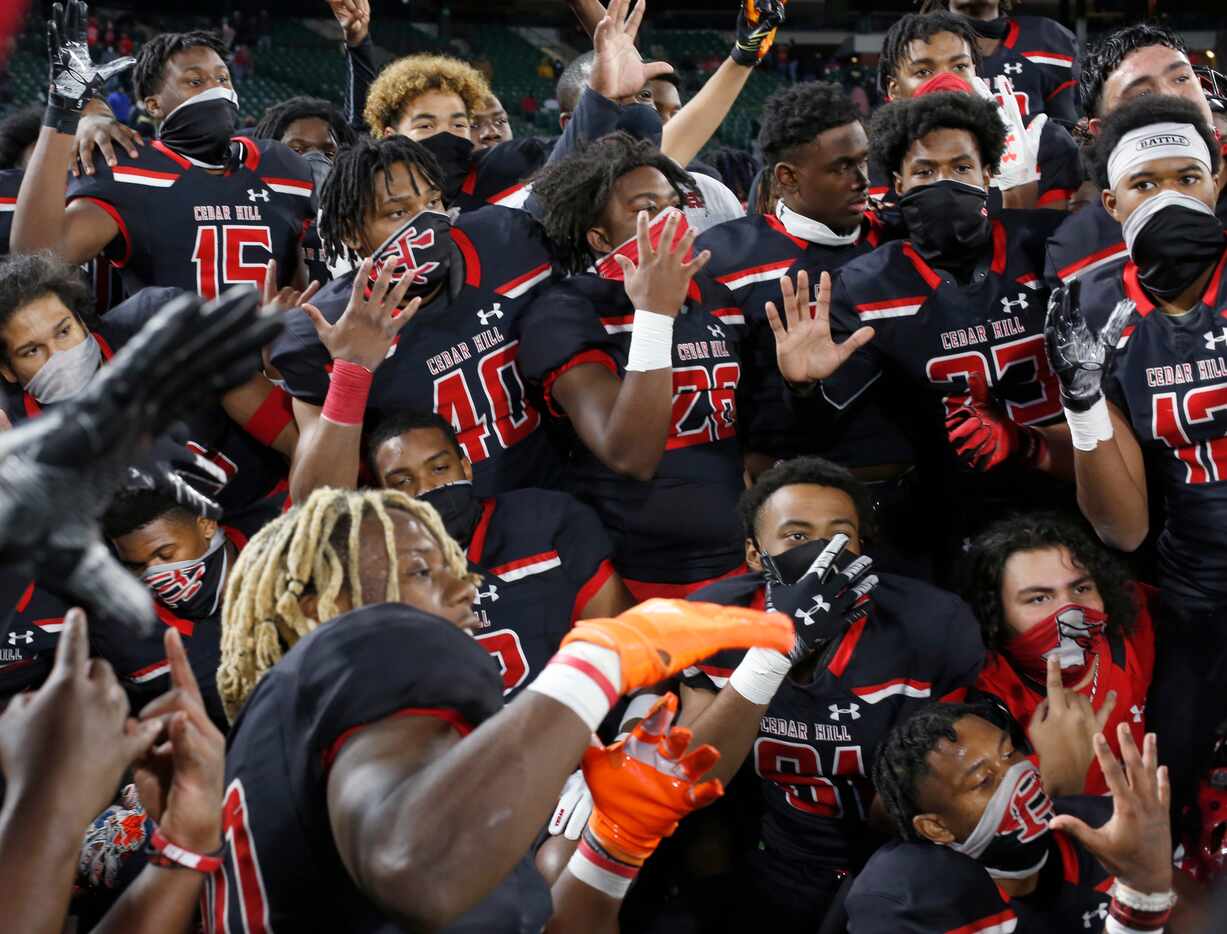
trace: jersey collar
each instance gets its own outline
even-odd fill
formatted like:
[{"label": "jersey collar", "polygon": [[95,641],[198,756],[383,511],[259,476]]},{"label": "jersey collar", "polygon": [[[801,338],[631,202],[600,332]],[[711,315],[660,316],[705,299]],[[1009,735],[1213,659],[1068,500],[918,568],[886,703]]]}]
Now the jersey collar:
[{"label": "jersey collar", "polygon": [[860,223],[850,234],[844,235],[837,234],[826,225],[789,208],[781,198],[776,203],[775,213],[786,231],[791,235],[806,241],[830,247],[850,246],[856,244],[861,236],[862,228]]}]

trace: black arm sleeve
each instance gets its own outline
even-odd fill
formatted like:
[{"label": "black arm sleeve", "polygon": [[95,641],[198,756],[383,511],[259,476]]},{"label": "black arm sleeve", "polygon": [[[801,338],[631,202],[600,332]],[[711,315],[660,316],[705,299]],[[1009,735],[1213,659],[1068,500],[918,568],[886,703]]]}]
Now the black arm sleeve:
[{"label": "black arm sleeve", "polygon": [[374,59],[374,47],[369,34],[357,47],[346,46],[346,99],[345,104],[346,116],[353,128],[360,134],[366,132],[367,128],[363,115],[368,92],[377,75],[377,70]]},{"label": "black arm sleeve", "polygon": [[576,108],[549,156],[547,164],[551,164],[562,159],[584,143],[601,137],[616,130],[621,107],[590,88],[585,88]]}]

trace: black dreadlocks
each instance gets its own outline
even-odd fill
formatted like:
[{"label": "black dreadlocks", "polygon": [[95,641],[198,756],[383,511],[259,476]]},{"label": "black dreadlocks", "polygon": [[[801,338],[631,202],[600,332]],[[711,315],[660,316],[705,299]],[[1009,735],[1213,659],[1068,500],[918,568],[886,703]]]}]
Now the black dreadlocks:
[{"label": "black dreadlocks", "polygon": [[214,50],[224,62],[228,60],[229,52],[220,37],[215,33],[203,31],[191,31],[183,33],[161,33],[142,45],[136,56],[137,61],[133,70],[133,85],[137,99],[141,101],[158,93],[163,83],[166,62],[176,53],[190,49],[204,47]]},{"label": "black dreadlocks", "polygon": [[306,96],[295,96],[269,108],[254,129],[252,135],[257,139],[281,140],[290,124],[300,119],[317,118],[327,123],[339,149],[352,144],[356,138],[356,133],[335,105],[323,99]]},{"label": "black dreadlocks", "polygon": [[353,145],[339,152],[321,192],[319,229],[328,263],[355,255],[346,243],[361,243],[366,216],[375,210],[374,174],[383,170],[385,187],[390,185],[388,170],[397,163],[415,167],[433,186],[442,191],[443,174],[434,155],[419,143],[404,136],[397,135],[379,140],[360,136]]},{"label": "black dreadlocks", "polygon": [[533,182],[533,191],[543,207],[542,223],[558,258],[568,272],[576,273],[584,270],[597,259],[587,242],[587,231],[599,223],[615,183],[625,174],[637,168],[648,166],[659,170],[682,200],[695,186],[694,179],[648,141],[634,139],[629,134],[619,131],[587,144],[566,157],[542,169]]},{"label": "black dreadlocks", "polygon": [[871,160],[888,172],[901,173],[903,160],[913,142],[938,129],[955,129],[968,131],[975,140],[983,166],[996,173],[1005,147],[1006,131],[997,114],[996,103],[973,95],[957,92],[938,92],[920,97],[892,102],[879,109],[874,116],[869,133]]},{"label": "black dreadlocks", "polygon": [[957,743],[956,722],[968,716],[980,716],[989,719],[984,708],[968,704],[934,703],[922,708],[910,717],[893,728],[879,749],[872,771],[873,782],[886,810],[904,840],[919,841],[923,839],[913,827],[913,818],[922,810],[917,800],[917,784],[930,772],[927,758],[942,738]]},{"label": "black dreadlocks", "polygon": [[1097,42],[1090,45],[1080,62],[1079,97],[1084,113],[1090,117],[1103,116],[1100,112],[1104,84],[1129,54],[1141,48],[1158,45],[1162,45],[1187,55],[1187,46],[1179,35],[1165,26],[1155,23],[1137,23],[1117,30],[1103,37]]},{"label": "black dreadlocks", "polygon": [[968,45],[975,69],[978,73],[983,62],[976,40],[976,33],[967,19],[939,8],[937,12],[924,12],[917,14],[906,14],[893,24],[885,35],[879,61],[877,81],[879,92],[885,97],[888,92],[889,79],[897,77],[900,66],[908,55],[908,47],[912,41],[929,41],[935,35],[946,32],[951,33],[963,39]]}]

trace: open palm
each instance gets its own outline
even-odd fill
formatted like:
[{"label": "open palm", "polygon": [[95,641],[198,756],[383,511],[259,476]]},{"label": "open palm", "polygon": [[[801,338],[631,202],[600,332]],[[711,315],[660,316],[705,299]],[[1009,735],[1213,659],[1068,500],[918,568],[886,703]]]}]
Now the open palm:
[{"label": "open palm", "polygon": [[604,16],[598,24],[593,37],[595,53],[590,81],[593,90],[610,100],[619,100],[636,96],[652,78],[672,72],[672,66],[663,62],[645,63],[635,45],[638,30],[645,12],[646,0],[638,0],[628,14],[627,10],[632,0],[612,0]]},{"label": "open palm", "polygon": [[766,303],[766,314],[776,342],[777,363],[782,376],[789,384],[804,385],[830,377],[861,347],[874,337],[873,327],[861,327],[842,343],[836,343],[831,334],[830,321],[831,282],[828,273],[822,272],[812,315],[808,307],[809,283],[808,272],[799,271],[795,288],[787,275],[781,277],[783,316],[773,302]]}]

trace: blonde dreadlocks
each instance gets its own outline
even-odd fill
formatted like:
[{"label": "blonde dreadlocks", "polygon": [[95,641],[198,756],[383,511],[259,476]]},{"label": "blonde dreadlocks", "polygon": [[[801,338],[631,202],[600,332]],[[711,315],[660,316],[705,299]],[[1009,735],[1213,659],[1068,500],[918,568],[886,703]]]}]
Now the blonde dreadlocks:
[{"label": "blonde dreadlocks", "polygon": [[[447,570],[477,583],[468,572],[464,553],[446,532],[438,513],[428,504],[392,490],[348,490],[325,488],[314,491],[306,501],[273,521],[251,538],[236,562],[227,582],[222,615],[221,659],[217,675],[218,689],[227,715],[232,721],[260,679],[299,639],[339,614],[337,599],[344,585],[354,609],[363,605],[360,569],[360,538],[363,519],[373,516],[382,528],[389,569],[384,599],[392,603],[400,600],[395,541],[389,510],[396,509],[409,513],[438,541]],[[318,595],[317,619],[307,618],[298,601],[305,592]]]}]

